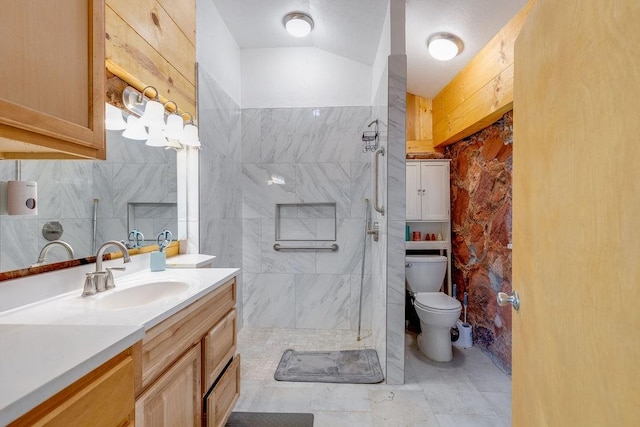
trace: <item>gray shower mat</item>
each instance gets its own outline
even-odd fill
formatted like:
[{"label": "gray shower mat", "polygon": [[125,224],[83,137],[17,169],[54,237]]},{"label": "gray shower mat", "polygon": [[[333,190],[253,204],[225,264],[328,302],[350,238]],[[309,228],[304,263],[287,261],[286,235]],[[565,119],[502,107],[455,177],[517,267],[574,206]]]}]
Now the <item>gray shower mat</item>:
[{"label": "gray shower mat", "polygon": [[360,350],[330,351],[305,351],[301,352],[288,349],[284,353],[274,375],[275,379],[279,381],[366,384],[380,383],[384,378],[376,351],[372,349]]}]

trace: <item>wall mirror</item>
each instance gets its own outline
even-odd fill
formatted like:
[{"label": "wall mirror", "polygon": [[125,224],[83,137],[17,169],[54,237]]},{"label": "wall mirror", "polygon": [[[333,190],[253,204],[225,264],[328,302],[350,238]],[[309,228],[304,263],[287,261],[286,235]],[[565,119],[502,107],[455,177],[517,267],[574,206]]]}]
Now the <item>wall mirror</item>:
[{"label": "wall mirror", "polygon": [[[63,228],[59,238],[73,247],[74,259],[84,258],[95,255],[97,248],[107,240],[123,240],[131,245],[146,246],[156,244],[156,237],[164,229],[170,230],[176,240],[187,238],[178,232],[178,207],[177,151],[170,149],[146,146],[144,142],[123,138],[120,131],[107,131],[107,161],[79,160],[0,160],[0,181],[16,180],[17,174],[24,180],[37,181],[38,216],[0,215],[0,271],[8,271],[30,267],[36,263],[43,248]],[[52,245],[47,252],[44,264],[68,260],[67,250],[59,245]],[[130,232],[137,229],[141,235]]]}]

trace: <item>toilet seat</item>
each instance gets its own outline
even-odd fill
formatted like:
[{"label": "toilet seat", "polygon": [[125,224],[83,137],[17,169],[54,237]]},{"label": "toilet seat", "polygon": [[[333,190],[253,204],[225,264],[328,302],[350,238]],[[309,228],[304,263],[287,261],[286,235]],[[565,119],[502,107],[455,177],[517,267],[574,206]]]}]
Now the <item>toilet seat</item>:
[{"label": "toilet seat", "polygon": [[461,302],[442,292],[424,292],[420,293],[414,294],[415,299],[414,302],[415,306],[424,310],[434,312],[449,312],[459,310],[461,309]]}]

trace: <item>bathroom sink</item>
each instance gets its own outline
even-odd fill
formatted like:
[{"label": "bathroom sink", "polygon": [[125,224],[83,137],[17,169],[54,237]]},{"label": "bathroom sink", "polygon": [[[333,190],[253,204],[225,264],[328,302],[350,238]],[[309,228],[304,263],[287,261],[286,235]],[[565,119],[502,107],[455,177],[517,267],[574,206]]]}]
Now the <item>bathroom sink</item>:
[{"label": "bathroom sink", "polygon": [[105,292],[100,298],[95,300],[94,305],[95,308],[110,310],[115,309],[122,309],[140,306],[149,304],[180,295],[189,289],[190,285],[186,282],[165,280],[167,281],[162,281],[150,282],[121,289],[116,288],[115,290]]}]

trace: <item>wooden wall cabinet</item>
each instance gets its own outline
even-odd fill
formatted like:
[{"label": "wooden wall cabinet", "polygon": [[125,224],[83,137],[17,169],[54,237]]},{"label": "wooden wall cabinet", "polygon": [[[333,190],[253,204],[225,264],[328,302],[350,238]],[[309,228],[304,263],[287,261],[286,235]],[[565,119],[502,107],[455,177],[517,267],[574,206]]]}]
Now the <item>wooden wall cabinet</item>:
[{"label": "wooden wall cabinet", "polygon": [[447,221],[449,217],[450,206],[449,205],[449,182],[450,178],[449,173],[449,161],[424,161],[422,162],[407,162],[406,167],[406,220],[441,221]]},{"label": "wooden wall cabinet", "polygon": [[134,362],[132,349],[128,349],[47,400],[10,424],[9,427],[26,426],[45,426],[49,427],[88,426],[94,427],[133,426],[134,416]]},{"label": "wooden wall cabinet", "polygon": [[406,93],[406,153],[413,153],[434,152],[433,134],[432,125],[432,100],[409,93]]},{"label": "wooden wall cabinet", "polygon": [[3,2],[0,17],[0,53],[2,57],[0,68],[0,158],[10,159],[29,158],[105,158],[105,131],[104,126],[105,92],[105,43],[104,0],[62,0],[51,2],[25,0],[18,2]]},{"label": "wooden wall cabinet", "polygon": [[[150,329],[146,334],[139,349],[139,368],[136,381],[136,425],[141,426],[172,425],[210,425],[206,417],[211,413],[215,418],[215,425],[224,425],[239,395],[239,355],[235,355],[237,339],[235,301],[235,278],[217,289]],[[208,402],[207,408],[203,407],[203,402]]]}]

